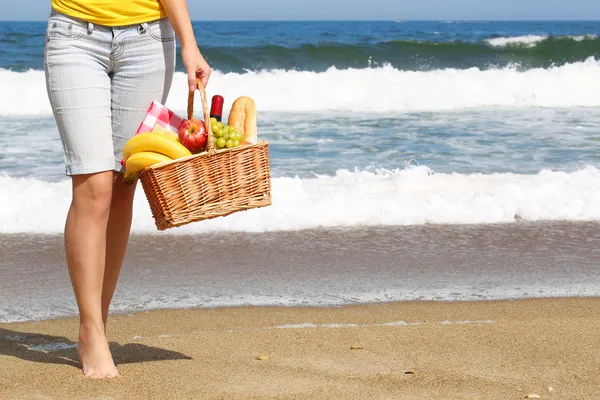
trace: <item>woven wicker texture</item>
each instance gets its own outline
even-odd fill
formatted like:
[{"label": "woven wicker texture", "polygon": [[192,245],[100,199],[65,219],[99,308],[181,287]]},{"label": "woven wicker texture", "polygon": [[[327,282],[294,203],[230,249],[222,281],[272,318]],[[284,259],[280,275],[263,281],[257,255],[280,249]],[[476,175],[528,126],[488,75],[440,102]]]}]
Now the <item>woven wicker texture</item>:
[{"label": "woven wicker texture", "polygon": [[[158,230],[164,230],[194,222],[229,215],[239,211],[271,205],[271,185],[268,146],[265,140],[253,145],[245,145],[230,149],[215,150],[210,121],[206,125],[208,133],[207,151],[202,153],[148,167],[140,174],[140,180],[147,198]],[[205,122],[210,120],[207,98],[202,83],[198,81],[198,85]],[[193,119],[194,103],[194,92],[188,95],[188,119]]]}]

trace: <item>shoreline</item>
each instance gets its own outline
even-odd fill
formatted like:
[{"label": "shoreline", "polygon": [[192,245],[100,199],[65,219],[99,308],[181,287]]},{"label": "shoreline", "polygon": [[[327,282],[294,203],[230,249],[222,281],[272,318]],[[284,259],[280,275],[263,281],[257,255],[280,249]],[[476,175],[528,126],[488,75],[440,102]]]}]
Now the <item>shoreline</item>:
[{"label": "shoreline", "polygon": [[[476,398],[497,399],[517,399],[536,393],[542,398],[571,399],[597,399],[600,394],[597,338],[600,334],[599,299],[566,299],[562,298],[455,302],[409,302],[333,307],[243,307],[212,309],[149,311],[111,316],[108,335],[114,357],[123,376],[113,382],[91,382],[81,377],[75,351],[78,318],[72,318],[0,325],[0,398],[9,400],[26,398],[119,399],[359,399],[378,398],[427,400]],[[257,360],[262,354],[267,360]]]},{"label": "shoreline", "polygon": [[[219,312],[230,312],[250,310],[298,310],[302,311],[309,310],[316,312],[331,310],[365,307],[393,307],[405,305],[410,307],[414,306],[439,305],[453,305],[459,307],[463,305],[487,304],[492,305],[500,303],[540,302],[553,301],[600,301],[600,295],[594,296],[567,296],[545,297],[524,297],[489,299],[455,300],[403,300],[367,302],[344,304],[306,305],[276,305],[270,304],[262,305],[246,304],[234,305],[200,306],[173,308],[151,308],[139,310],[121,311],[110,311],[111,318],[129,317],[141,314],[214,311]],[[5,326],[25,324],[52,323],[56,322],[60,323],[77,318],[79,314],[75,313],[71,315],[56,316],[52,318],[11,321],[0,321],[0,327]]]},{"label": "shoreline", "polygon": [[[522,223],[506,225],[468,225],[387,227],[262,233],[229,233],[184,236],[168,235],[132,235],[113,305],[113,312],[125,313],[162,309],[181,309],[259,306],[321,307],[413,301],[464,301],[541,298],[600,298],[600,276],[597,272],[600,251],[595,244],[600,240],[600,223],[557,223]],[[76,315],[77,310],[64,259],[62,237],[58,235],[0,235],[0,322],[9,322],[38,320]]]}]

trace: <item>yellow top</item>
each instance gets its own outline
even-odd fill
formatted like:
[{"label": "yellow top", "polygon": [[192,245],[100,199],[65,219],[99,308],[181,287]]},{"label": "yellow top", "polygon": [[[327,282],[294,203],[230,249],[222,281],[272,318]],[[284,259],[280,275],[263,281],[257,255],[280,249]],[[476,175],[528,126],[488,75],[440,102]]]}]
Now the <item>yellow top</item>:
[{"label": "yellow top", "polygon": [[96,24],[108,26],[122,26],[142,23],[152,21],[167,16],[159,0],[51,0],[53,8],[58,12]]}]

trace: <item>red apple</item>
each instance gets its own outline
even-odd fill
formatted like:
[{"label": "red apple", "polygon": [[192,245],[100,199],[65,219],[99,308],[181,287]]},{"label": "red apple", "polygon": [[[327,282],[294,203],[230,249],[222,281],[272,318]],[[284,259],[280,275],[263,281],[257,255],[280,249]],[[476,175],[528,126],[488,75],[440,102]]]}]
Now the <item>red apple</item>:
[{"label": "red apple", "polygon": [[193,120],[185,120],[178,130],[179,141],[193,153],[197,153],[203,151],[206,147],[208,136],[206,128],[203,122],[204,121],[192,119]]}]

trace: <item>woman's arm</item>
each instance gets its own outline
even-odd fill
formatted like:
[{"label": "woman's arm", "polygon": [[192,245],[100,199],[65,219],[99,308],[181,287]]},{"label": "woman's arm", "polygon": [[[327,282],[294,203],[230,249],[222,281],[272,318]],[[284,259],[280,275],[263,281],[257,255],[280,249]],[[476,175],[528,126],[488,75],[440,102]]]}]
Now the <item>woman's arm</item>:
[{"label": "woman's arm", "polygon": [[190,91],[196,90],[196,78],[200,78],[205,88],[211,73],[211,68],[200,53],[193,31],[186,0],[160,0],[163,6],[180,43],[182,59],[183,63],[188,75],[188,80]]}]

